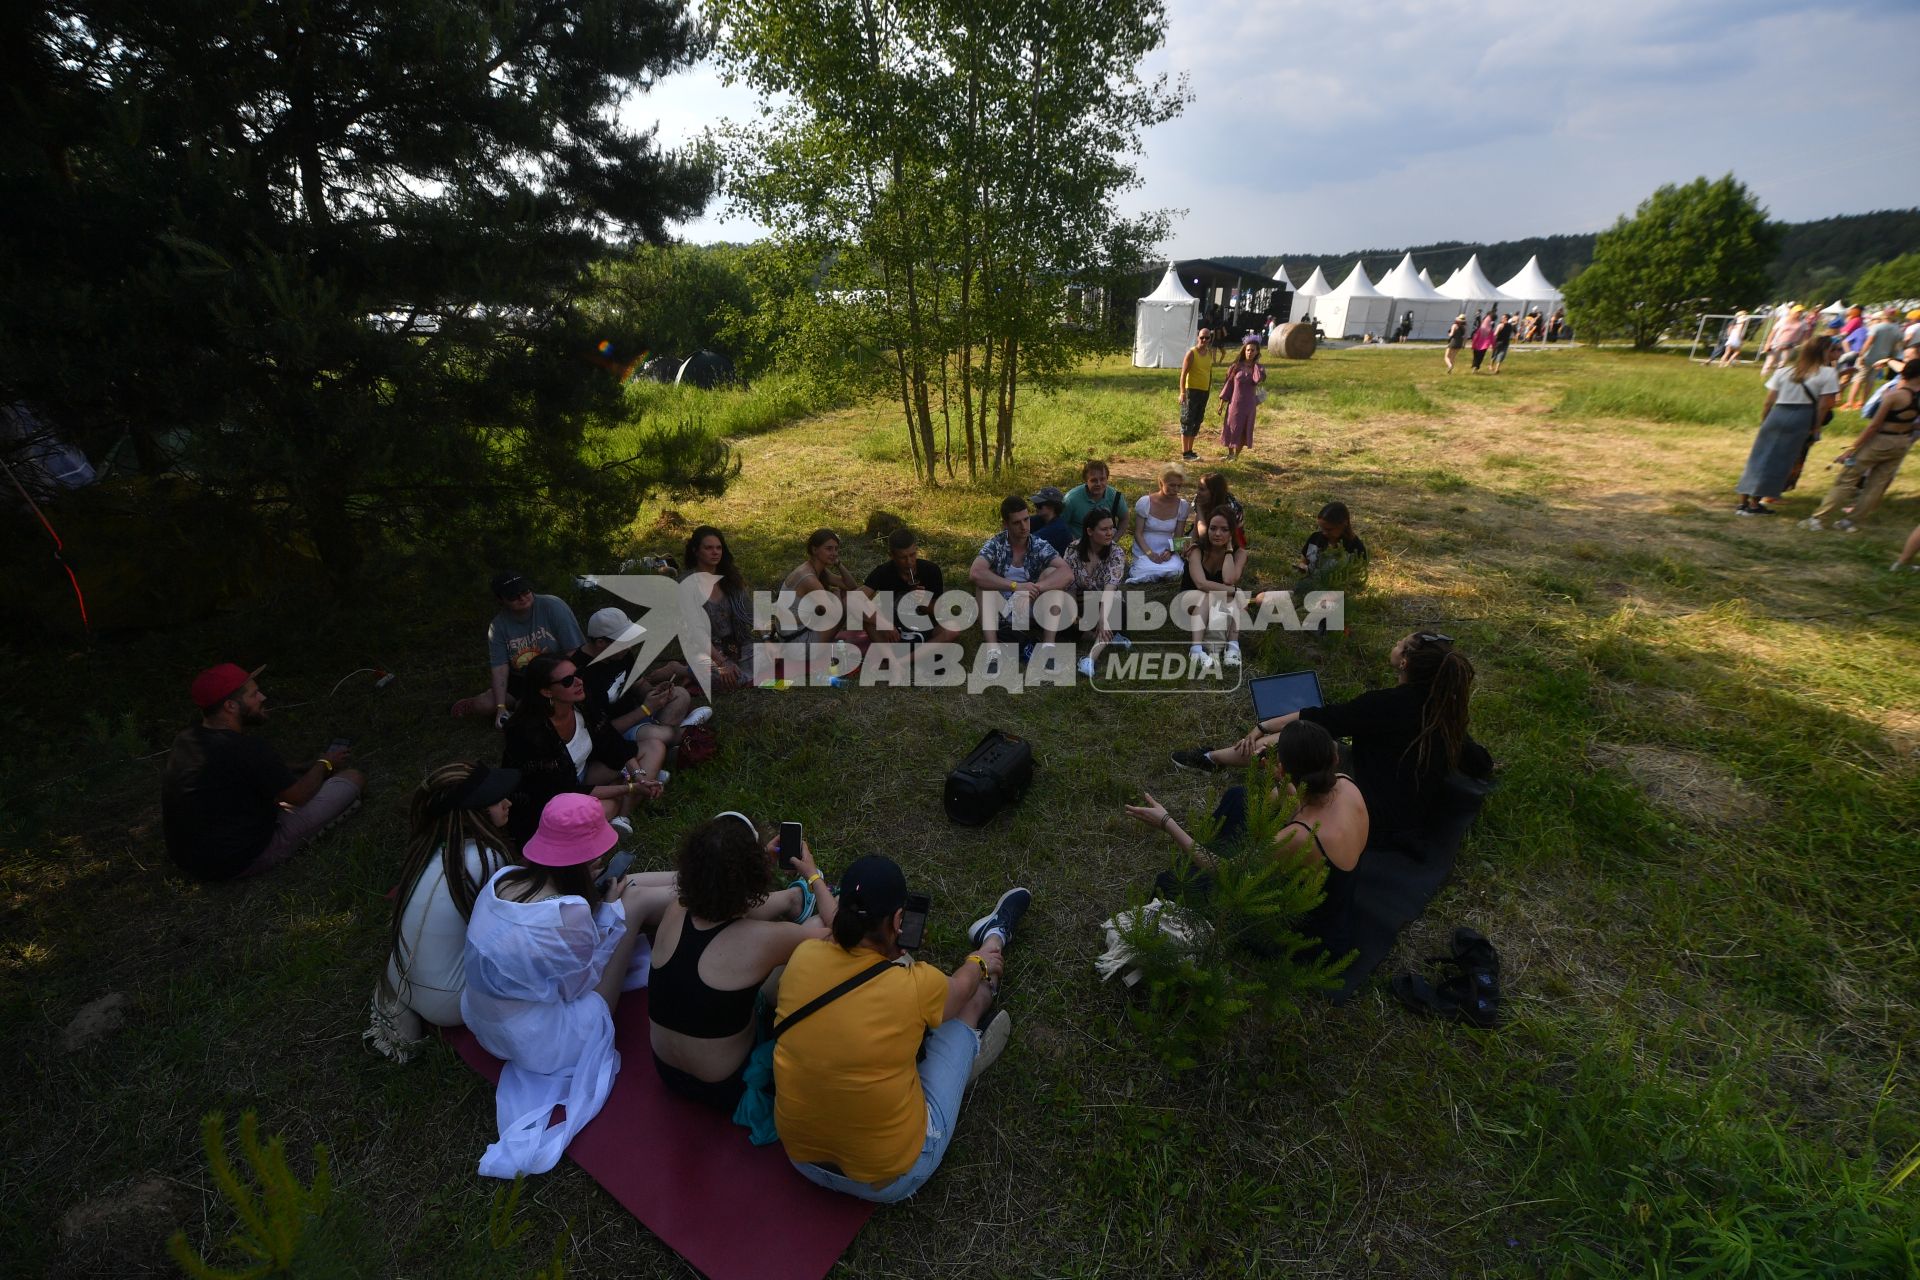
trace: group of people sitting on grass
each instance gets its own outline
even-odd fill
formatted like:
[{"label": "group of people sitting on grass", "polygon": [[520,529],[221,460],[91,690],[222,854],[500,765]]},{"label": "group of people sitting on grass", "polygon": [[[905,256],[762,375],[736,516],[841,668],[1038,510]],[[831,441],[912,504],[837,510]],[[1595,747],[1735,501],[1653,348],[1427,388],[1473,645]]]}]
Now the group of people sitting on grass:
[{"label": "group of people sitting on grass", "polygon": [[799,1172],[824,1187],[884,1203],[909,1197],[933,1174],[951,1140],[965,1087],[996,1059],[1009,1038],[1010,1017],[994,1007],[1007,947],[1032,898],[1025,888],[1010,889],[967,931],[972,950],[951,976],[913,956],[924,920],[909,920],[906,875],[893,860],[872,854],[852,861],[830,889],[807,841],[787,850],[739,811],[719,813],[682,834],[670,870],[634,873],[602,806],[579,792],[551,798],[524,842],[513,835],[517,771],[461,762],[435,770],[412,799],[410,836],[371,1040],[403,1058],[426,1024],[467,1027],[504,1064],[495,1100],[500,1138],[482,1155],[480,1173],[504,1178],[551,1169],[577,1131],[599,1112],[623,1063],[614,1047],[613,1015],[625,993],[646,985],[653,1068],[667,1090],[754,1127],[768,1123]]},{"label": "group of people sitting on grass", "polygon": [[[952,976],[912,960],[920,923],[909,916],[904,872],[883,856],[856,859],[831,890],[809,847],[782,849],[741,812],[722,813],[683,833],[669,869],[636,872],[616,846],[633,834],[632,811],[664,793],[670,759],[714,715],[687,663],[667,660],[644,672],[605,657],[632,647],[640,629],[618,609],[601,609],[581,628],[566,603],[510,572],[494,578],[488,692],[454,704],[455,713],[485,715],[502,731],[499,765],[465,761],[431,771],[411,800],[407,853],[368,1039],[401,1058],[433,1028],[464,1025],[505,1064],[497,1097],[499,1132],[480,1169],[502,1176],[548,1169],[604,1102],[619,1067],[611,1021],[623,993],[650,984],[650,1036],[656,1072],[667,1089],[775,1132],[802,1174],[826,1187],[885,1202],[911,1195],[940,1163],[966,1086],[1006,1044],[1009,1020],[993,1006],[1008,944],[1031,896],[1012,888],[967,931],[972,949]],[[1224,594],[1241,588],[1248,558],[1242,508],[1217,475],[1189,502],[1183,469],[1167,468],[1156,491],[1128,505],[1095,462],[1070,494],[1051,489],[1003,503],[1002,525],[969,567],[990,642],[1015,622],[1002,608],[1016,593],[1058,586],[1094,596],[1131,582],[1179,581],[1182,590]],[[258,673],[225,663],[200,674],[189,691],[201,720],[177,739],[162,794],[169,848],[182,868],[210,880],[253,874],[280,862],[356,803],[365,783],[339,741],[304,769],[290,769],[255,732],[267,719]],[[714,575],[706,609],[715,635],[709,663],[714,695],[754,683],[752,613],[723,534],[703,527],[688,540],[686,564]],[[859,583],[840,561],[837,537],[817,535],[781,587],[790,593],[939,593],[944,579],[907,530],[894,532],[885,559]],[[1335,555],[1365,556],[1344,506],[1329,504],[1293,567],[1307,576]],[[1081,629],[1091,656],[1126,636],[1094,609]],[[954,637],[938,628],[913,633],[898,613],[866,639],[917,642]],[[1345,860],[1341,835],[1326,854]],[[756,1083],[771,1076],[773,1102]]]}]

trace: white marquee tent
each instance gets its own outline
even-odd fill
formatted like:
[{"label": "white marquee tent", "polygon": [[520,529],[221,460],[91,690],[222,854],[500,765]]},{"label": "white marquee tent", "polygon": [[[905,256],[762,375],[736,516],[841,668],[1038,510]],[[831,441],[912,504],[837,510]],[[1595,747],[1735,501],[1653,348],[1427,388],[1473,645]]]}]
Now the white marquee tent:
[{"label": "white marquee tent", "polygon": [[1153,293],[1140,299],[1137,305],[1133,366],[1147,368],[1179,368],[1187,351],[1193,346],[1198,329],[1199,301],[1184,288],[1173,265],[1169,264],[1166,274]]},{"label": "white marquee tent", "polygon": [[1336,289],[1319,299],[1315,307],[1315,314],[1329,339],[1357,336],[1370,331],[1376,338],[1383,338],[1393,315],[1394,300],[1377,290],[1367,276],[1360,261],[1356,260],[1354,268]]},{"label": "white marquee tent", "polygon": [[1428,269],[1423,267],[1419,272],[1419,279],[1431,287],[1434,283]]},{"label": "white marquee tent", "polygon": [[1506,294],[1487,278],[1475,254],[1443,284],[1437,286],[1437,291],[1455,302],[1459,311],[1468,311],[1470,323],[1472,310],[1517,310],[1523,300]]},{"label": "white marquee tent", "polygon": [[1317,265],[1306,283],[1296,289],[1290,310],[1289,321],[1302,321],[1316,314],[1315,307],[1319,299],[1332,292],[1331,286],[1320,269]]},{"label": "white marquee tent", "polygon": [[1847,304],[1842,300],[1837,300],[1829,306],[1821,310],[1820,314],[1829,317],[1837,317],[1844,316],[1847,312]]},{"label": "white marquee tent", "polygon": [[1534,256],[1510,279],[1498,286],[1502,293],[1521,301],[1520,311],[1538,310],[1543,317],[1550,316],[1564,305],[1563,295],[1547,280]]},{"label": "white marquee tent", "polygon": [[1435,339],[1445,337],[1453,318],[1458,312],[1457,304],[1439,293],[1415,271],[1408,252],[1395,268],[1375,285],[1378,291],[1393,300],[1389,333],[1398,333],[1401,317],[1408,311],[1413,312],[1413,324],[1410,336],[1415,339]]}]

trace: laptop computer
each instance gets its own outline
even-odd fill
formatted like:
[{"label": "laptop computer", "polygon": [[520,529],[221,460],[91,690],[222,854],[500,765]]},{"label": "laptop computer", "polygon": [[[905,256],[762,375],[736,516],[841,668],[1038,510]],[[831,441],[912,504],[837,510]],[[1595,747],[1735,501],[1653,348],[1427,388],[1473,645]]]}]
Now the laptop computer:
[{"label": "laptop computer", "polygon": [[1324,705],[1317,673],[1311,670],[1256,677],[1248,682],[1257,722],[1299,711],[1305,708]]}]

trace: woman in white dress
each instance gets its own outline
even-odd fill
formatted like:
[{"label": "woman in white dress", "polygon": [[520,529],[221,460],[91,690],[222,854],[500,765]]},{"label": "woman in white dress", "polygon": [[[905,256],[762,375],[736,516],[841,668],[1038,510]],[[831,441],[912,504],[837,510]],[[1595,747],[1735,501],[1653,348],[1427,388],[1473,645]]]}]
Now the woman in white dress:
[{"label": "woman in white dress", "polygon": [[[460,994],[464,986],[464,950],[467,921],[484,884],[502,867],[517,861],[514,842],[505,830],[512,796],[521,783],[519,770],[458,761],[435,770],[416,791],[410,805],[410,838],[395,901],[389,959],[374,996],[372,1027],[364,1035],[380,1053],[404,1063],[425,1035],[427,1023],[444,1027],[461,1025]],[[447,850],[461,851],[449,866]]]},{"label": "woman in white dress", "polygon": [[1187,480],[1185,468],[1170,464],[1162,473],[1158,491],[1141,497],[1135,504],[1130,529],[1133,538],[1134,554],[1127,581],[1136,584],[1179,580],[1183,571],[1183,562],[1177,550],[1177,541],[1190,519],[1190,504],[1180,494]]},{"label": "woman in white dress", "polygon": [[[466,934],[461,1015],[483,1048],[505,1061],[495,1097],[500,1139],[484,1152],[477,1171],[499,1179],[551,1170],[573,1137],[602,1108],[621,1064],[614,1043],[613,1014],[623,992],[646,985],[650,950],[643,931],[657,923],[673,895],[673,887],[624,876],[600,891],[595,882],[598,866],[618,839],[598,800],[571,791],[551,798],[522,854],[523,864],[496,871],[474,903]],[[549,1124],[552,1109],[563,1103],[566,1115],[559,1124]]]}]

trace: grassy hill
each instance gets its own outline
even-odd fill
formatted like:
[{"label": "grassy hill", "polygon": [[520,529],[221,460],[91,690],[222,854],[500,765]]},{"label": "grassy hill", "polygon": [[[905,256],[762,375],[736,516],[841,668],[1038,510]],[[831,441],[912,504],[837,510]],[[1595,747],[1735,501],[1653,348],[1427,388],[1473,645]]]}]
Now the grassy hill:
[{"label": "grassy hill", "polygon": [[[638,824],[642,867],[664,867],[678,834],[718,808],[802,820],[829,876],[869,850],[890,852],[936,900],[925,958],[951,969],[974,911],[1015,880],[1037,895],[1007,969],[1012,1047],[971,1093],[942,1171],[913,1201],[874,1216],[834,1276],[1388,1277],[1909,1276],[1920,1244],[1920,1177],[1898,1178],[1920,1137],[1913,794],[1920,771],[1920,576],[1886,568],[1920,511],[1911,474],[1861,535],[1798,531],[1848,433],[1836,422],[1780,518],[1742,521],[1729,514],[1761,398],[1754,375],[1611,351],[1518,349],[1501,377],[1446,376],[1432,349],[1368,348],[1275,365],[1253,448],[1228,473],[1247,511],[1256,580],[1281,584],[1320,503],[1345,499],[1374,558],[1343,638],[1273,633],[1247,649],[1255,671],[1314,669],[1339,699],[1388,680],[1387,649],[1411,629],[1444,628],[1478,668],[1472,730],[1501,763],[1500,782],[1440,896],[1355,1000],[1276,1025],[1250,1021],[1196,1069],[1172,1076],[1127,1018],[1127,995],[1094,975],[1103,921],[1168,865],[1168,842],[1121,812],[1145,790],[1190,819],[1230,780],[1172,769],[1169,747],[1224,742],[1246,728],[1246,693],[1120,697],[1080,687],[1022,692],[862,688],[740,693],[719,700],[717,759],[676,776],[664,807]],[[525,1239],[488,1222],[496,1188],[473,1169],[495,1126],[493,1091],[440,1044],[399,1068],[362,1047],[367,997],[383,962],[409,794],[429,765],[498,752],[497,733],[445,710],[483,681],[487,564],[438,587],[398,562],[389,581],[346,604],[296,593],[89,649],[8,645],[15,680],[0,741],[0,1054],[14,1088],[0,1201],[0,1271],[57,1277],[174,1274],[157,1255],[172,1229],[209,1248],[236,1226],[199,1150],[201,1113],[255,1109],[295,1158],[325,1141],[358,1254],[343,1276],[528,1277],[564,1236],[571,1275],[693,1275],[571,1162],[530,1183],[518,1211]],[[754,583],[777,581],[821,522],[838,524],[857,577],[883,554],[863,529],[879,508],[910,519],[931,558],[957,574],[992,527],[1000,495],[1073,480],[1084,457],[1107,455],[1126,495],[1138,495],[1175,451],[1173,375],[1108,360],[1023,399],[1018,472],[980,483],[916,487],[896,409],[882,402],[771,425],[731,391],[715,401],[741,429],[742,477],[726,495],[643,511],[607,560],[676,546],[694,523],[720,524]],[[359,816],[271,877],[224,887],[186,882],[171,870],[157,827],[158,774],[194,669],[225,655],[269,665],[270,739],[292,757],[349,735],[372,786]],[[1438,951],[1461,922],[1491,936],[1505,960],[1506,1019],[1490,1034],[1421,1021],[1394,1003],[1384,978]],[[1031,738],[1042,765],[1027,799],[988,828],[952,827],[940,814],[940,777],[989,724]],[[79,1010],[114,993],[121,1022],[75,1027]],[[400,674],[385,690],[348,672],[377,663]],[[545,579],[583,614],[608,601]]]}]

